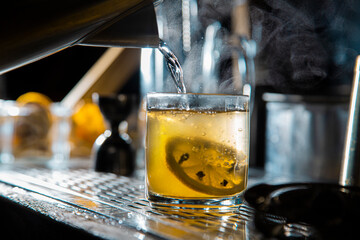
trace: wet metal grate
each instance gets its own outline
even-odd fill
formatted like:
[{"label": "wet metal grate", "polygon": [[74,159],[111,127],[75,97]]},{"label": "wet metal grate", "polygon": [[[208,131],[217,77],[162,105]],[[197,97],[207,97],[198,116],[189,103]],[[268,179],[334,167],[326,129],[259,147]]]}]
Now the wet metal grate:
[{"label": "wet metal grate", "polygon": [[25,169],[21,170],[17,169],[16,171],[6,171],[0,172],[0,181],[33,192],[37,193],[64,203],[70,204],[79,208],[96,213],[111,219],[115,220],[119,223],[156,236],[172,239],[178,239],[182,238],[193,239],[225,238],[238,239],[246,239],[246,225],[248,221],[252,216],[252,210],[243,204],[240,208],[203,210],[191,209],[182,209],[170,207],[158,206],[154,206],[144,197],[144,182],[132,178],[122,177],[111,174],[99,173],[87,170],[77,170],[55,171],[40,169]]}]

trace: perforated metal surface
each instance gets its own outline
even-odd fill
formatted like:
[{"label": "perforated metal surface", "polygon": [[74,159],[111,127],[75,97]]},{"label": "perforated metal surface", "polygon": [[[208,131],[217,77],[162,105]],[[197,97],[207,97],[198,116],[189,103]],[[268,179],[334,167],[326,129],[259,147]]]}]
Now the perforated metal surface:
[{"label": "perforated metal surface", "polygon": [[0,172],[0,181],[9,185],[53,199],[64,204],[69,204],[74,207],[88,212],[100,215],[111,220],[117,224],[127,226],[142,232],[148,233],[154,236],[171,239],[211,239],[215,238],[226,239],[251,239],[247,229],[247,224],[252,214],[250,209],[244,205],[239,208],[202,210],[192,209],[181,209],[172,207],[154,206],[144,197],[144,186],[143,182],[132,178],[121,177],[111,174],[98,173],[88,170],[77,170],[55,171],[43,169],[16,169],[16,171],[4,171]]}]

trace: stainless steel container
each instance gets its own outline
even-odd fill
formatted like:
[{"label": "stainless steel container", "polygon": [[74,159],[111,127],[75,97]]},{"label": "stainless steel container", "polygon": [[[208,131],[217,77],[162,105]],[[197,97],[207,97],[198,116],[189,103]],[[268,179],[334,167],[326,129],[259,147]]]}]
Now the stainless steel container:
[{"label": "stainless steel container", "polygon": [[349,98],[345,96],[313,96],[287,95],[271,93],[264,93],[263,98],[266,104],[266,123],[265,152],[265,170],[277,174],[285,174],[299,176],[305,176],[312,180],[324,180],[337,182],[339,178],[341,162],[348,116],[348,112]]}]

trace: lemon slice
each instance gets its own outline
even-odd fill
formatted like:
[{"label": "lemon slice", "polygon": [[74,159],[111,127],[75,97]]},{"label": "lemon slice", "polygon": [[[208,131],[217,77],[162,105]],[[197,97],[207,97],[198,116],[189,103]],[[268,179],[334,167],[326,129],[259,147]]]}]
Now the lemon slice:
[{"label": "lemon slice", "polygon": [[79,139],[81,139],[87,142],[92,146],[97,137],[101,134],[106,130],[106,125],[105,121],[97,104],[90,102],[82,102],[78,110],[72,115],[72,119],[74,130],[75,136]]},{"label": "lemon slice", "polygon": [[244,165],[246,156],[243,152],[236,150],[223,144],[213,142],[199,138],[188,139],[177,137],[169,140],[166,146],[166,159],[168,167],[180,181],[190,188],[199,192],[211,195],[220,196],[227,196],[237,194],[245,188],[245,173],[246,165]]},{"label": "lemon slice", "polygon": [[41,93],[35,92],[26,92],[28,93],[23,94],[16,99],[17,102],[21,104],[34,103],[36,103],[41,105],[45,107],[49,107],[52,102],[50,98],[45,95]]}]

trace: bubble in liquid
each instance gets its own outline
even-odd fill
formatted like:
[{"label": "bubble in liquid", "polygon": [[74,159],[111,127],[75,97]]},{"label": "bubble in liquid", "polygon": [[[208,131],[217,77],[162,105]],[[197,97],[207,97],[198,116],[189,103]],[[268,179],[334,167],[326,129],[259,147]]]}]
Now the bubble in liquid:
[{"label": "bubble in liquid", "polygon": [[200,148],[195,146],[193,146],[192,149],[193,152],[199,152],[200,150]]},{"label": "bubble in liquid", "polygon": [[190,115],[186,114],[182,116],[182,120],[187,120],[189,116]]}]

